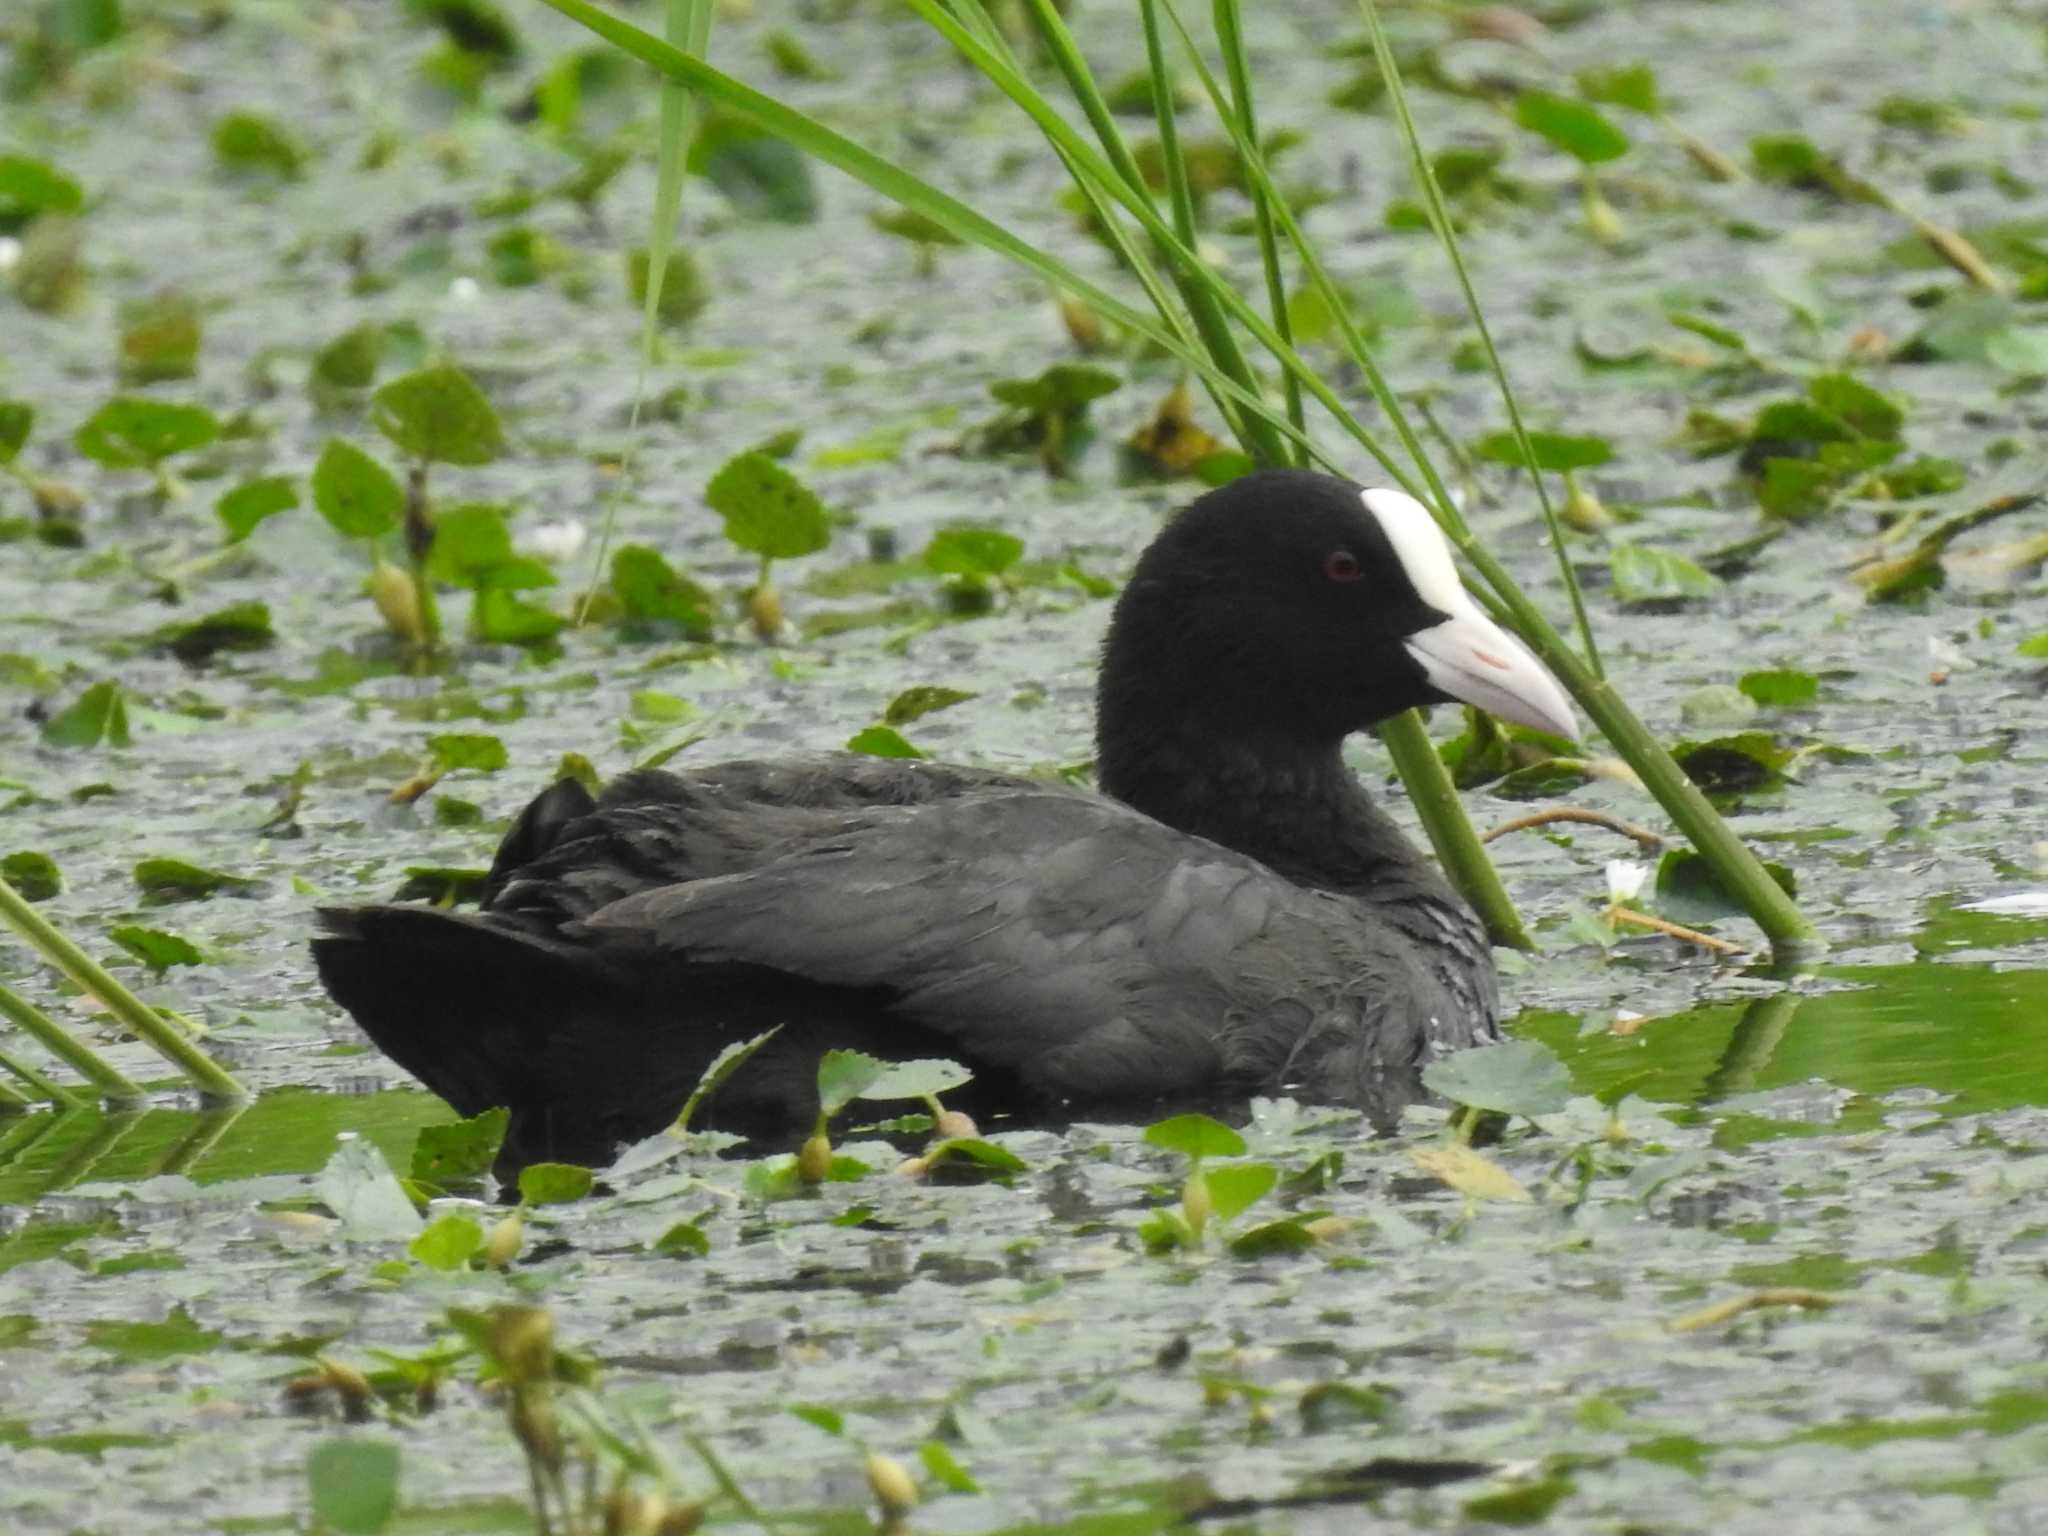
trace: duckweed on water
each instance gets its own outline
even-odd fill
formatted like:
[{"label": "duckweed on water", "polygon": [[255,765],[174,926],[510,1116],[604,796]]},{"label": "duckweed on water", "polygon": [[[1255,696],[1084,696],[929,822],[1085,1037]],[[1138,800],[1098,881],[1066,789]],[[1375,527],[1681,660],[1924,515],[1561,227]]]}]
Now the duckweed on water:
[{"label": "duckweed on water", "polygon": [[[597,1174],[545,1169],[515,1194],[485,1177],[502,1124],[461,1125],[374,1055],[317,995],[303,946],[314,904],[472,889],[509,815],[573,752],[606,777],[664,750],[733,757],[833,745],[879,724],[933,754],[1051,772],[1083,755],[1102,600],[1165,510],[1191,496],[1230,423],[1143,339],[726,118],[699,136],[637,435],[627,438],[655,101],[634,69],[540,7],[278,8],[36,0],[0,23],[0,869],[149,1005],[186,1013],[258,1100],[222,1111],[185,1102],[83,992],[7,944],[0,976],[157,1094],[132,1112],[0,1103],[0,1525],[12,1531],[532,1530],[532,1467],[577,1519],[805,1530],[1137,1532],[1523,1526],[1552,1531],[2019,1531],[2047,1497],[2048,1383],[2031,1355],[2048,1178],[2048,920],[2024,899],[2044,882],[2041,334],[2048,329],[2039,19],[2017,3],[1927,14],[1854,5],[1389,10],[1388,36],[1533,436],[1510,453],[1477,338],[1424,232],[1363,29],[1322,7],[1244,7],[1262,140],[1385,373],[1421,410],[1469,521],[1551,613],[1565,610],[1528,477],[1548,475],[1611,677],[1694,763],[1835,944],[1831,964],[1792,983],[1610,917],[1617,824],[1671,830],[1604,753],[1437,721],[1483,826],[1558,804],[1607,819],[1530,825],[1489,845],[1541,947],[1502,964],[1518,1032],[1567,1064],[1563,1102],[1508,1099],[1484,1060],[1443,1064],[1469,1109],[1373,1142],[1346,1115],[1262,1103],[1228,1152],[1157,1145],[1135,1127],[941,1126],[945,1105],[849,1105],[814,1185],[786,1147],[749,1160],[666,1137]],[[1016,116],[912,19],[857,3],[718,17],[712,60],[951,187],[1126,298],[1124,274]],[[768,552],[734,540],[704,490],[746,447],[797,433],[801,456],[770,459],[827,512],[769,627],[746,608]],[[1203,249],[1257,290],[1256,177],[1191,72],[1169,94]],[[1683,858],[1644,877],[1628,907],[1757,950],[1759,935]],[[1158,121],[1139,28],[1107,6],[1071,17],[1116,109]],[[1327,299],[1287,261],[1286,313],[1348,401],[1360,401]],[[492,418],[461,452],[399,411],[425,375]],[[412,596],[364,604],[365,541]],[[620,521],[584,614],[592,536],[607,503]],[[0,1053],[77,1087],[10,1028]],[[431,657],[424,599],[456,607]]]}]

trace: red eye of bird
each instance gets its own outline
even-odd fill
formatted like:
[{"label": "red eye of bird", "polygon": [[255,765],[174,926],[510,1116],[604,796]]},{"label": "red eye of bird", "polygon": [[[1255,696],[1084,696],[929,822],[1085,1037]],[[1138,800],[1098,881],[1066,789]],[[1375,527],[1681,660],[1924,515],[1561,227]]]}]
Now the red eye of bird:
[{"label": "red eye of bird", "polygon": [[1358,581],[1363,574],[1359,558],[1349,550],[1340,549],[1328,553],[1323,563],[1324,574],[1332,582],[1346,583]]}]

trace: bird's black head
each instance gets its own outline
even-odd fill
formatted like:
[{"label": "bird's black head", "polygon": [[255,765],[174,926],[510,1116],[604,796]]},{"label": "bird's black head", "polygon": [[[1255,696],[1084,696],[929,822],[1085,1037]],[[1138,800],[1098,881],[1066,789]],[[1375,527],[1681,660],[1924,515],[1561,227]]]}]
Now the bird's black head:
[{"label": "bird's black head", "polygon": [[1459,699],[1566,736],[1574,733],[1570,706],[1551,677],[1522,646],[1481,613],[1457,576],[1447,543],[1424,508],[1407,495],[1305,471],[1271,470],[1248,475],[1203,496],[1169,523],[1145,552],[1117,604],[1106,646],[1097,707],[1107,784],[1115,755],[1183,722],[1300,747],[1331,748],[1344,736],[1414,706]]}]

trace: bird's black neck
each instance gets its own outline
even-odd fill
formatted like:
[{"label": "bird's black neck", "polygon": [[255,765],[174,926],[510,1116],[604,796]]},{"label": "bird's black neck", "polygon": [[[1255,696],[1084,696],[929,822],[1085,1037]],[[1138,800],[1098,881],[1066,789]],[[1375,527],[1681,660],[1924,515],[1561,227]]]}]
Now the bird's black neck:
[{"label": "bird's black neck", "polygon": [[1199,710],[1165,723],[1157,717],[1098,721],[1099,779],[1103,791],[1163,823],[1250,855],[1297,884],[1338,892],[1381,907],[1423,903],[1463,910],[1460,902],[1427,858],[1411,844],[1391,818],[1376,805],[1341,758],[1342,738],[1306,740],[1276,733],[1271,723],[1203,718]]}]

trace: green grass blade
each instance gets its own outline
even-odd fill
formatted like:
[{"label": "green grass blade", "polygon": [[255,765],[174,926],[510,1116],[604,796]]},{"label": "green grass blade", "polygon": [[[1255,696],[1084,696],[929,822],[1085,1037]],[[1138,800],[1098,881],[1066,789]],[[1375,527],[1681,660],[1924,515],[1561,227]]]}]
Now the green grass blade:
[{"label": "green grass blade", "polygon": [[[1214,0],[1213,15],[1218,45],[1231,81],[1232,101],[1243,138],[1256,147],[1259,143],[1251,75],[1244,45],[1238,0]],[[1277,197],[1263,177],[1253,188],[1254,221],[1275,329],[1291,347],[1293,340],[1286,290],[1274,228],[1272,207]],[[1298,428],[1306,428],[1300,381],[1290,372],[1284,376],[1288,418]],[[1171,78],[1154,64],[1155,89],[1167,90]]]},{"label": "green grass blade", "polygon": [[[994,252],[1037,274],[1053,287],[1080,299],[1106,318],[1146,338],[1287,438],[1294,432],[1282,413],[1223,373],[1205,355],[1188,347],[1173,331],[1120,300],[1063,263],[938,188],[816,121],[598,8],[588,0],[542,0],[546,4],[632,56],[689,85],[701,97],[735,113],[887,197],[930,218],[961,239]],[[1076,138],[1090,176],[1106,170],[1098,157]]]},{"label": "green grass blade", "polygon": [[[656,353],[659,334],[659,306],[666,270],[680,212],[694,112],[691,94],[687,86],[664,80],[661,92],[656,194],[650,222],[640,355],[627,428],[627,447],[614,490],[605,498],[605,513],[594,551],[590,576],[572,614],[573,622],[583,623],[606,569],[606,562],[615,533],[619,498],[627,493],[649,369]],[[707,49],[712,16],[712,0],[668,0],[665,14],[668,42],[700,58]]]},{"label": "green grass blade", "polygon": [[1562,526],[1535,459],[1519,406],[1494,343],[1431,168],[1424,153],[1399,70],[1379,15],[1377,0],[1357,0],[1373,42],[1375,56],[1410,163],[1410,167],[1431,222],[1451,264],[1492,373],[1499,388],[1516,442],[1529,468],[1588,664],[1595,677],[1605,675],[1576,574],[1572,567]]}]

